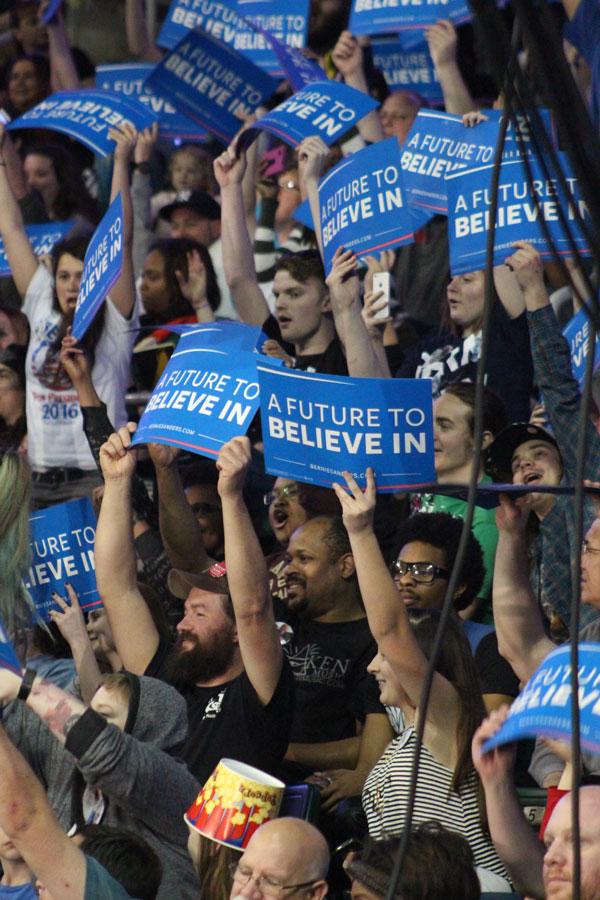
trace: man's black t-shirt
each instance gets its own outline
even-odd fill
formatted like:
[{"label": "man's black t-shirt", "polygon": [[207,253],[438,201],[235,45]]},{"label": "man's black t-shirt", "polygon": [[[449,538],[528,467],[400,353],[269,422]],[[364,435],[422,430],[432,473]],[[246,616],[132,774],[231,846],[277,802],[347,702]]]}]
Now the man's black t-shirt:
[{"label": "man's black t-shirt", "polygon": [[345,356],[342,345],[337,334],[323,353],[317,354],[295,356],[294,346],[283,340],[278,323],[275,317],[271,315],[262,326],[262,330],[268,337],[277,341],[289,355],[295,357],[297,369],[305,371],[315,371],[323,374],[340,375],[349,375]]},{"label": "man's black t-shirt", "polygon": [[[173,684],[187,701],[189,726],[187,739],[181,755],[192,774],[204,784],[222,757],[235,759],[270,773],[276,773],[288,746],[294,702],[294,679],[285,658],[277,688],[269,704],[263,707],[245,672],[231,681],[217,686],[204,688],[178,683]],[[169,643],[161,641],[156,653],[144,674],[164,680],[165,661],[171,648]]]},{"label": "man's black t-shirt", "polygon": [[284,605],[276,601],[276,618],[291,626],[293,634],[285,650],[294,675],[296,700],[291,735],[291,742],[316,743],[341,740],[356,735],[356,721],[362,721],[371,713],[386,713],[379,700],[379,692],[375,680],[366,669],[378,650],[370,632],[366,618],[342,623],[323,623],[294,617]]}]

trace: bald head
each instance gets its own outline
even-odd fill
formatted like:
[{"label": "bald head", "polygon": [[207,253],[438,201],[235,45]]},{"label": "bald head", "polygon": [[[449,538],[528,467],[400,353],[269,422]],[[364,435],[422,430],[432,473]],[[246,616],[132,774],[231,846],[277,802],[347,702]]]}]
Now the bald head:
[{"label": "bald head", "polygon": [[234,881],[231,899],[252,897],[256,878],[266,877],[283,886],[316,884],[310,896],[316,900],[326,896],[327,888],[325,881],[329,864],[329,851],[326,841],[316,827],[300,819],[291,817],[274,819],[260,827],[253,835],[240,861],[240,870],[248,876],[252,875],[253,879],[245,885],[243,876]]},{"label": "bald head", "polygon": [[[572,900],[573,852],[571,829],[571,795],[567,793],[556,806],[550,818],[544,837],[546,848],[543,873],[545,891],[548,900]],[[581,861],[581,900],[600,900],[600,785],[582,787],[580,791],[580,827],[582,848]]]}]

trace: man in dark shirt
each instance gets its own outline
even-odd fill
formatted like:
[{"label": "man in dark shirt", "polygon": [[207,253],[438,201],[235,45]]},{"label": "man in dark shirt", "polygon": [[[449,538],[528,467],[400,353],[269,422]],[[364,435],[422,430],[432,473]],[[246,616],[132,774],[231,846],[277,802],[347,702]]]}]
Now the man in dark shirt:
[{"label": "man in dark shirt", "polygon": [[263,557],[241,494],[250,457],[250,446],[247,438],[236,438],[223,447],[218,459],[219,477],[218,489],[223,508],[227,570],[219,564],[200,574],[171,570],[170,588],[185,601],[184,616],[177,627],[178,639],[173,646],[161,641],[145,601],[138,590],[131,534],[131,481],[136,462],[136,451],[131,449],[131,436],[136,426],[130,425],[112,436],[101,448],[100,459],[106,486],[96,536],[96,570],[98,587],[104,601],[118,652],[127,670],[162,678],[174,684],[187,700],[190,728],[182,755],[194,775],[203,783],[222,757],[231,757],[268,771],[276,768],[287,747],[293,702],[293,679],[284,659],[267,586],[266,565],[250,565],[250,560]]}]

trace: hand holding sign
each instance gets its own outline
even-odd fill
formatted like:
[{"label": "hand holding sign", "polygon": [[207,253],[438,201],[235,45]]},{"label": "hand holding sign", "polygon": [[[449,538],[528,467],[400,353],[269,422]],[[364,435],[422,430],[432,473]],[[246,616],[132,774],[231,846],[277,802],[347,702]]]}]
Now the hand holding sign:
[{"label": "hand holding sign", "polygon": [[132,447],[132,436],[137,428],[136,424],[130,422],[125,426],[121,427],[117,432],[112,434],[100,449],[100,463],[104,480],[116,481],[126,479],[131,479],[134,473],[137,461],[137,452]]},{"label": "hand holding sign", "polygon": [[80,389],[85,386],[92,386],[90,363],[83,349],[79,345],[79,341],[71,334],[71,327],[69,327],[66,335],[62,341],[60,355],[60,363],[73,385],[79,393]]},{"label": "hand holding sign", "polygon": [[338,71],[345,80],[349,79],[358,74],[362,74],[363,64],[363,50],[357,38],[350,31],[343,31],[339,38],[332,52],[332,59]]},{"label": "hand holding sign", "polygon": [[520,286],[526,297],[539,294],[547,301],[547,294],[544,283],[542,263],[540,254],[530,243],[523,241],[518,241],[513,244],[516,249],[515,253],[506,259],[505,264],[514,273]]},{"label": "hand holding sign", "polygon": [[216,464],[219,472],[218,491],[221,498],[240,496],[242,492],[246,476],[251,460],[251,446],[248,437],[235,437],[221,446]]},{"label": "hand holding sign", "polygon": [[357,259],[354,252],[341,247],[336,250],[332,262],[332,268],[326,279],[326,283],[329,288],[331,304],[336,314],[350,313],[355,310],[360,301],[360,289],[357,271]]},{"label": "hand holding sign", "polygon": [[450,20],[443,19],[427,27],[424,33],[432,60],[436,69],[456,63],[456,54],[458,38],[456,29]]},{"label": "hand holding sign", "polygon": [[242,182],[246,169],[246,155],[244,150],[239,151],[239,156],[236,157],[236,144],[232,143],[213,163],[213,171],[218,184],[221,190]]},{"label": "hand holding sign", "polygon": [[299,146],[298,151],[298,162],[299,178],[306,184],[311,181],[318,182],[325,168],[330,151],[329,148],[319,136],[315,135],[303,140]]},{"label": "hand holding sign", "polygon": [[138,133],[135,127],[131,123],[125,122],[108,130],[108,137],[115,142],[114,157],[115,162],[120,162],[129,163],[133,155],[137,143]]},{"label": "hand holding sign", "polygon": [[137,165],[150,161],[154,149],[158,140],[159,126],[156,121],[150,128],[144,129],[138,133],[134,154],[134,160]]},{"label": "hand holding sign", "polygon": [[366,471],[366,487],[363,491],[349,472],[344,471],[343,475],[347,487],[347,491],[339,484],[334,482],[332,486],[341,504],[343,523],[349,535],[356,535],[372,528],[375,508],[376,496],[375,476],[372,468],[368,467]]}]

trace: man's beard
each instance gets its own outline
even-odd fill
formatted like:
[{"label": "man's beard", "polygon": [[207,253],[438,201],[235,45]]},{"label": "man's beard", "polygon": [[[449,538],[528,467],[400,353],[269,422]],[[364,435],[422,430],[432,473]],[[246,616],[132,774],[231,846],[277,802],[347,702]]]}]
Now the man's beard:
[{"label": "man's beard", "polygon": [[[235,645],[233,641],[233,628],[216,633],[204,647],[197,636],[188,632],[181,632],[165,663],[165,676],[171,683],[182,683],[188,685],[199,684],[210,681],[224,674],[231,664],[235,650]],[[183,640],[195,643],[191,650],[182,650]]]}]

